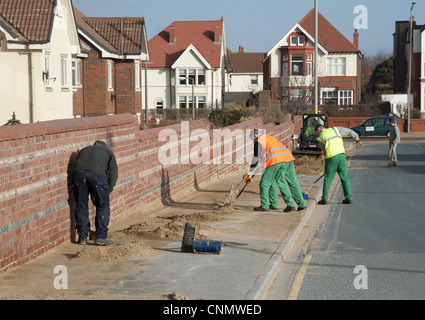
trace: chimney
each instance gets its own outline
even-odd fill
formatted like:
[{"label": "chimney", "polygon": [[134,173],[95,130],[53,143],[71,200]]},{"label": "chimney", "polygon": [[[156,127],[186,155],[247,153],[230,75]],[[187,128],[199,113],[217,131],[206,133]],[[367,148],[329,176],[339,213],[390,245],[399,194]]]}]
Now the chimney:
[{"label": "chimney", "polygon": [[239,50],[238,53],[244,53],[244,48],[241,46],[239,46]]},{"label": "chimney", "polygon": [[170,28],[169,35],[169,44],[175,44],[176,41],[175,36],[175,27],[171,26]]},{"label": "chimney", "polygon": [[219,26],[217,26],[215,27],[214,36],[214,43],[219,43],[220,41]]},{"label": "chimney", "polygon": [[353,36],[353,43],[356,48],[359,48],[359,34],[357,29],[355,29]]}]

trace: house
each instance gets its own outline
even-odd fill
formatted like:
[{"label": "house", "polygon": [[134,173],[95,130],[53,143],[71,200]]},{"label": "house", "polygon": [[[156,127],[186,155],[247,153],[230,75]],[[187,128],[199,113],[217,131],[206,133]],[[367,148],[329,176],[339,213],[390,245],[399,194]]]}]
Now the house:
[{"label": "house", "polygon": [[[411,102],[415,111],[416,109],[419,114],[420,112],[421,117],[425,117],[425,25],[418,25],[412,16],[412,51],[411,96],[413,100]],[[407,95],[408,89],[408,79],[410,32],[410,21],[395,21],[395,31],[393,35],[394,50],[393,54],[394,60],[394,93]]]},{"label": "house", "polygon": [[318,12],[318,62],[314,61],[314,47],[315,43],[314,34],[315,16],[313,8],[300,22],[295,24],[273,47],[267,54],[263,62],[264,66],[264,90],[270,90],[272,100],[281,100],[283,105],[290,105],[300,100],[303,104],[312,104],[314,97],[314,72],[317,68],[320,104],[350,105],[359,103],[360,74],[359,69],[360,50],[358,48],[358,33],[356,29],[353,35],[353,43],[343,35],[322,15]]},{"label": "house", "polygon": [[209,21],[175,21],[149,41],[150,58],[147,67],[147,78],[143,78],[148,88],[147,107],[155,114],[156,110],[175,109],[187,109],[193,106],[197,109],[208,108],[221,108],[223,104],[224,87],[225,83],[226,51],[225,30],[223,18],[219,20]]},{"label": "house", "polygon": [[112,114],[129,113],[138,116],[140,121],[143,117],[142,106],[142,88],[141,83],[142,61],[147,60],[149,55],[145,22],[143,17],[128,17],[110,18],[88,17],[74,7],[75,16],[82,49],[87,56],[77,61],[75,67],[79,75],[74,87],[74,116],[91,116]]},{"label": "house", "polygon": [[14,112],[17,119],[24,123],[67,118],[73,118],[72,81],[72,71],[73,62],[81,53],[71,0],[0,0],[0,100],[1,107],[0,124],[6,123],[11,117]]},{"label": "house", "polygon": [[255,53],[245,52],[243,47],[239,46],[238,52],[232,52],[228,49],[227,58],[226,85],[225,94],[225,105],[230,105],[237,104],[248,105],[252,104],[259,92],[263,87],[263,66],[262,62],[264,58],[264,53],[253,52]]}]

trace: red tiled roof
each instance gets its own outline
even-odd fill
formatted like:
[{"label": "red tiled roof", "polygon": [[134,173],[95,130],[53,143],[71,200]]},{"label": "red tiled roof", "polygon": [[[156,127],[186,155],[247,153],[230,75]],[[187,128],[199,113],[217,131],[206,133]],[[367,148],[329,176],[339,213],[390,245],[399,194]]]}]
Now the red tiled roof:
[{"label": "red tiled roof", "polygon": [[99,45],[109,52],[112,53],[117,54],[119,53],[117,49],[115,48],[99,34],[89,25],[87,23],[85,20],[86,17],[76,8],[75,7],[73,8],[77,26],[80,29],[89,37]]},{"label": "red tiled roof", "polygon": [[[332,53],[345,52],[359,52],[359,49],[343,35],[319,12],[318,15],[318,30],[319,42],[327,51]],[[310,35],[314,37],[315,32],[314,27],[314,21],[315,16],[313,8],[299,23]]]},{"label": "red tiled roof", "polygon": [[142,50],[142,37],[144,18],[140,17],[119,17],[115,18],[101,17],[87,17],[74,7],[74,9],[77,24],[89,36],[108,51],[113,53],[132,54],[140,54]]},{"label": "red tiled roof", "polygon": [[[148,42],[150,52],[149,67],[160,68],[171,67],[174,63],[190,44],[194,46],[213,68],[221,67],[221,53],[223,42],[223,30],[224,26],[223,19],[215,21],[175,21],[165,29]],[[169,43],[170,30],[174,26],[175,38],[175,43]],[[221,41],[214,43],[214,34],[217,29]]]},{"label": "red tiled roof", "polygon": [[228,58],[228,70],[237,73],[263,73],[263,66],[262,61],[264,58],[264,53],[254,53],[236,52],[238,53],[229,52],[227,56]]},{"label": "red tiled roof", "polygon": [[49,41],[50,29],[53,16],[54,0],[0,0],[0,15],[6,20],[28,40],[32,42],[39,42],[44,43]]}]

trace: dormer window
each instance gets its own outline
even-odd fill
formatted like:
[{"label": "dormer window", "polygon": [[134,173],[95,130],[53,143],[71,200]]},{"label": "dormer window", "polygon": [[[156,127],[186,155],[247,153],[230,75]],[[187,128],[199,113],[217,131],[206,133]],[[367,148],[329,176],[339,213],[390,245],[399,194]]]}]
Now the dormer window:
[{"label": "dormer window", "polygon": [[290,39],[290,45],[292,46],[296,46],[297,44],[297,36],[291,36]]},{"label": "dormer window", "polygon": [[300,35],[298,38],[298,45],[300,46],[304,46],[305,44],[305,37],[304,35]]}]

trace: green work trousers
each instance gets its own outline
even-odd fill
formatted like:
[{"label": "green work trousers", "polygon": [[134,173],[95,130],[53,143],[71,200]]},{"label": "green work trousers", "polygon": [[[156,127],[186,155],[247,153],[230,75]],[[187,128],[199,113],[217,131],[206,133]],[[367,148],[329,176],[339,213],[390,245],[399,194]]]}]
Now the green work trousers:
[{"label": "green work trousers", "polygon": [[325,170],[322,197],[323,200],[328,201],[329,195],[329,190],[336,173],[338,173],[339,177],[340,177],[345,199],[352,200],[351,185],[349,179],[347,166],[345,154],[342,153],[325,160]]},{"label": "green work trousers", "polygon": [[267,168],[266,169],[263,174],[260,183],[260,189],[261,207],[268,209],[269,207],[278,208],[279,206],[277,189],[279,188],[284,201],[288,206],[293,207],[295,206],[294,200],[302,208],[306,207],[305,201],[304,201],[301,189],[296,176],[294,163],[293,161],[289,163],[280,163]]}]

